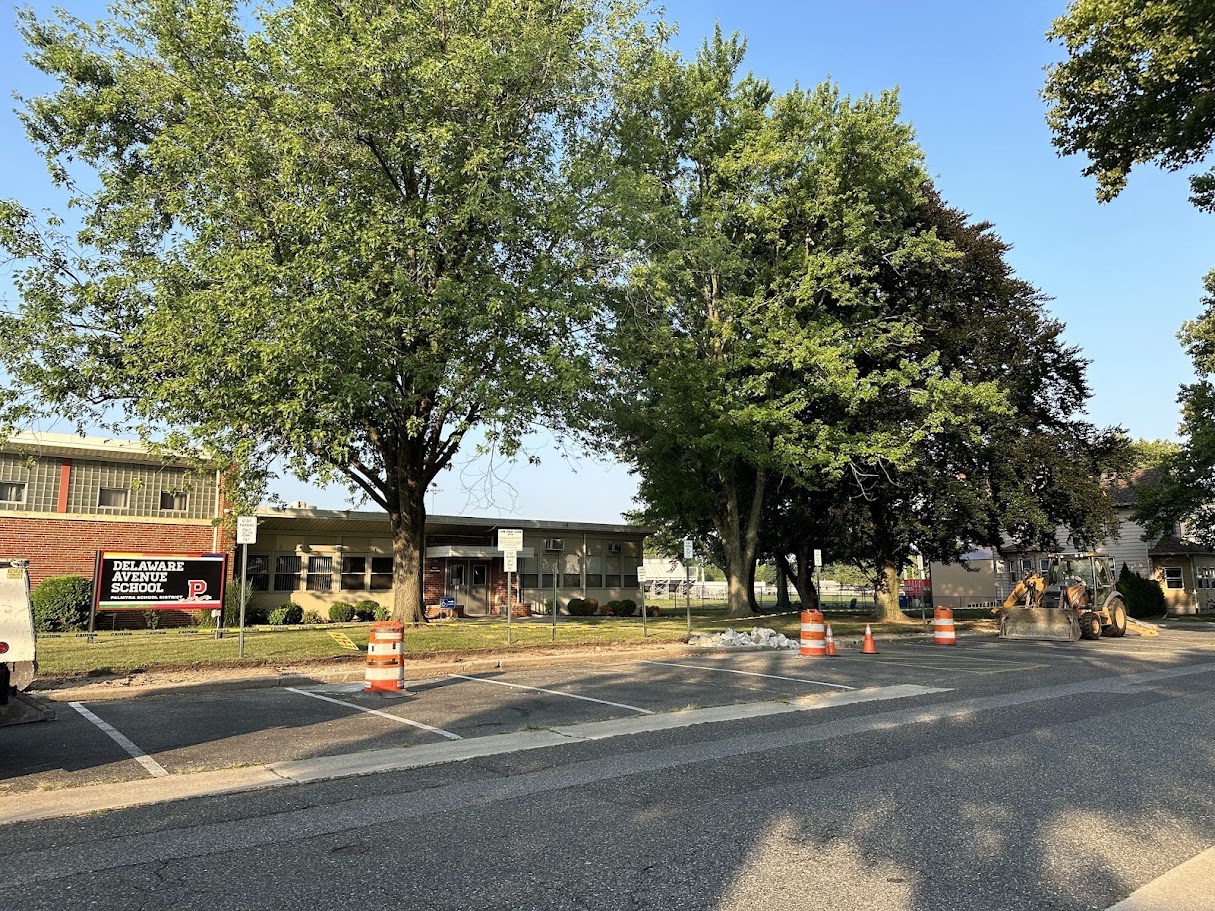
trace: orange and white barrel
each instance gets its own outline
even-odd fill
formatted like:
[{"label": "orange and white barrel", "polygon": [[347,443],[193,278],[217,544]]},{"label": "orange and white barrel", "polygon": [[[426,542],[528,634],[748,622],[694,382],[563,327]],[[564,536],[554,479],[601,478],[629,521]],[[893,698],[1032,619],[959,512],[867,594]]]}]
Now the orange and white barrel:
[{"label": "orange and white barrel", "polygon": [[824,615],[816,610],[804,610],[801,614],[801,629],[800,656],[826,656],[826,649]]},{"label": "orange and white barrel", "polygon": [[940,644],[951,645],[956,644],[956,635],[952,611],[947,608],[937,607],[934,612],[933,626],[934,630],[934,644]]},{"label": "orange and white barrel", "polygon": [[397,621],[380,621],[372,624],[369,637],[364,687],[364,692],[383,693],[396,693],[405,689],[405,672],[403,656],[403,624]]}]

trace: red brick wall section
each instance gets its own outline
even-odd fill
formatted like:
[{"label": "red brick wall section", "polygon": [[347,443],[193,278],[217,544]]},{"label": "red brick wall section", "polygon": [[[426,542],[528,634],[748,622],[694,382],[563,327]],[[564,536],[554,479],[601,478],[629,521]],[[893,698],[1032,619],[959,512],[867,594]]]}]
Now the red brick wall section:
[{"label": "red brick wall section", "polygon": [[[210,552],[212,547],[212,528],[207,525],[183,525],[65,520],[7,517],[0,520],[0,556],[30,561],[31,584],[35,584],[52,575],[79,574],[93,578],[97,550],[189,552]],[[231,554],[229,546],[229,563],[231,567]]]},{"label": "red brick wall section", "polygon": [[426,605],[438,605],[445,592],[446,560],[442,559],[428,558],[423,561],[424,572],[423,585],[423,600]]}]

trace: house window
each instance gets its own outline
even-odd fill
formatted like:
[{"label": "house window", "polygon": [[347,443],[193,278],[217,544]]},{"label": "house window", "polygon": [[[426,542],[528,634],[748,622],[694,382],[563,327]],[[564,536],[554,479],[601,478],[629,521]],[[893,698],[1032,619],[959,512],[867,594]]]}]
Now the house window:
[{"label": "house window", "polygon": [[276,557],[275,566],[274,591],[294,591],[302,588],[300,575],[302,562],[301,557],[292,555]]},{"label": "house window", "polygon": [[26,484],[13,482],[0,482],[0,502],[13,503],[21,503],[25,502],[25,494]]},{"label": "house window", "polygon": [[365,591],[367,583],[366,579],[367,561],[366,556],[343,556],[342,561],[341,586],[342,590],[351,591]]},{"label": "house window", "polygon": [[1164,568],[1165,587],[1168,589],[1184,589],[1182,567],[1176,567],[1170,566]]},{"label": "house window", "polygon": [[370,591],[391,591],[393,587],[393,557],[371,557],[371,564]]},{"label": "house window", "polygon": [[333,556],[309,556],[306,586],[307,591],[322,592],[331,591],[333,586]]},{"label": "house window", "polygon": [[1040,558],[1038,562],[1038,571],[1044,574],[1049,573],[1051,566],[1051,562],[1050,558]]},{"label": "house window", "polygon": [[160,494],[160,504],[159,508],[164,511],[186,511],[188,508],[188,495],[184,492],[178,492],[162,491]]},{"label": "house window", "polygon": [[98,506],[109,508],[123,508],[127,507],[128,503],[129,490],[122,488],[101,488],[99,491]]}]

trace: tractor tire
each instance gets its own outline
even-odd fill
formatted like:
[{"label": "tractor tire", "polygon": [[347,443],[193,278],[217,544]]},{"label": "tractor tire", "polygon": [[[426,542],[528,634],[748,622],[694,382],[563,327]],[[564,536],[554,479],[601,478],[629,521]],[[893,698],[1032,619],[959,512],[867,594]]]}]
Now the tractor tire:
[{"label": "tractor tire", "polygon": [[1080,639],[1091,640],[1096,640],[1100,638],[1102,627],[1099,615],[1090,611],[1084,613],[1079,617],[1080,635]]},{"label": "tractor tire", "polygon": [[1107,612],[1111,618],[1111,623],[1102,627],[1102,634],[1107,637],[1118,638],[1125,636],[1127,627],[1127,615],[1125,606],[1120,599],[1116,599],[1107,604]]}]

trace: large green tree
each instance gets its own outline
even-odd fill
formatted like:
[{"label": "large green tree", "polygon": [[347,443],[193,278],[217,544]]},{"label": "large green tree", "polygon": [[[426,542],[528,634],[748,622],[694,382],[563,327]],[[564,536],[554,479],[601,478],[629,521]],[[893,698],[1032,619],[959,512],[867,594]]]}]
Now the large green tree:
[{"label": "large green tree", "polygon": [[[1084,173],[1096,178],[1098,200],[1109,201],[1123,189],[1133,165],[1150,162],[1173,172],[1205,162],[1215,142],[1215,99],[1210,78],[1215,68],[1215,4],[1208,0],[1075,0],[1047,35],[1064,44],[1068,59],[1050,68],[1044,94],[1051,105],[1048,117],[1057,147],[1066,154],[1083,153],[1091,160]],[[1215,307],[1215,271],[1205,277],[1205,309],[1197,320],[1184,324],[1179,338],[1192,359],[1199,379],[1181,388],[1183,449],[1161,459],[1162,478],[1139,492],[1138,517],[1152,535],[1168,532],[1182,522],[1194,538],[1215,544],[1215,440],[1210,437],[1215,422],[1215,387],[1210,379],[1215,371]],[[1204,211],[1215,211],[1215,168],[1190,176],[1191,202]]]},{"label": "large green tree", "polygon": [[389,514],[395,558],[396,617],[420,617],[426,489],[475,427],[509,450],[533,422],[564,427],[584,377],[583,330],[595,313],[605,249],[597,234],[602,126],[611,106],[603,91],[619,47],[644,48],[652,39],[627,0],[486,0],[383,3],[372,0],[295,0],[253,10],[233,0],[118,0],[107,20],[90,25],[65,13],[48,22],[23,11],[20,23],[32,63],[59,83],[56,91],[26,101],[20,117],[81,222],[73,236],[12,200],[0,206],[0,241],[18,261],[19,305],[0,320],[8,382],[1,419],[9,427],[45,409],[152,435],[175,428],[250,467],[281,458],[301,477],[341,478]]},{"label": "large green tree", "polygon": [[[1047,36],[1063,45],[1068,57],[1049,68],[1044,95],[1050,105],[1048,120],[1054,132],[1054,144],[1065,154],[1085,153],[1090,160],[1083,173],[1096,178],[1098,198],[1105,202],[1121,192],[1133,165],[1152,162],[1172,171],[1203,162],[1215,138],[1215,104],[1211,92],[1211,74],[1215,69],[1215,4],[1208,0],[1075,0],[1053,24]],[[1194,203],[1207,210],[1215,209],[1215,170],[1191,177]]]},{"label": "large green tree", "polygon": [[[732,617],[752,611],[749,581],[759,551],[766,493],[777,476],[801,483],[842,476],[861,463],[900,465],[920,459],[920,442],[936,421],[968,425],[970,412],[983,407],[992,390],[961,381],[917,349],[918,327],[887,292],[891,277],[914,267],[945,266],[954,253],[932,230],[920,230],[915,215],[925,177],[921,157],[893,93],[851,100],[829,84],[775,96],[763,81],[740,75],[743,42],[716,34],[691,62],[668,55],[647,59],[622,110],[621,173],[639,220],[627,225],[628,294],[617,311],[615,359],[621,393],[613,409],[620,450],[638,466],[640,498],[656,513],[682,518],[689,531],[710,521],[722,545]],[[921,420],[876,427],[842,419],[861,406],[888,397],[914,404]]]}]

